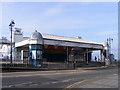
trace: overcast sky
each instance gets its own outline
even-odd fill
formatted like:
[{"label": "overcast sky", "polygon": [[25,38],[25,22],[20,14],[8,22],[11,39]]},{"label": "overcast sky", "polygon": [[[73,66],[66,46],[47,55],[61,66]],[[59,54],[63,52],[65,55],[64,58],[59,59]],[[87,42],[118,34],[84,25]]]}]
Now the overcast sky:
[{"label": "overcast sky", "polygon": [[117,39],[118,33],[118,3],[116,2],[3,2],[2,5],[2,36],[4,36],[8,38],[10,38],[10,31],[8,26],[12,18],[15,22],[15,27],[19,27],[22,28],[25,37],[26,36],[30,36],[32,32],[33,32],[36,30],[40,32],[41,33],[51,34],[63,36],[75,37],[80,36],[84,39],[85,39],[98,42],[105,42],[109,36],[110,37],[114,39],[114,40],[112,44],[112,51],[115,55],[116,59],[118,56],[117,52],[118,48],[118,37]]}]

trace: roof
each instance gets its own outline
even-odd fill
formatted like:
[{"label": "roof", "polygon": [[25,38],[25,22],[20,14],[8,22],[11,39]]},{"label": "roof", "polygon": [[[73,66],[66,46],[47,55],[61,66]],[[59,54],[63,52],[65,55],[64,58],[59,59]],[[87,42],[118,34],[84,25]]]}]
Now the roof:
[{"label": "roof", "polygon": [[29,37],[23,37],[23,40],[25,40],[29,39]]},{"label": "roof", "polygon": [[[83,39],[79,37],[75,38],[77,37],[70,37],[62,36],[47,34],[41,34],[42,37],[44,41],[44,44],[49,44],[53,45],[57,43],[59,43],[61,45],[76,46],[77,44],[77,47],[88,47],[98,49],[102,49],[104,45],[103,43],[99,43],[87,40]],[[31,43],[29,42],[31,38],[31,37],[24,37],[23,40],[15,44],[16,47],[22,46]],[[40,38],[37,36],[38,37],[35,36],[34,38],[32,37],[32,39],[37,39],[36,40],[40,39],[41,40],[41,36]],[[54,42],[55,41],[66,41],[64,43]],[[51,41],[46,41],[49,40]]]},{"label": "roof", "polygon": [[46,34],[42,34],[43,38],[46,39],[52,39],[56,40],[69,41],[73,42],[84,43],[97,44],[101,44],[103,43],[99,43],[87,40],[81,38],[71,37],[60,36],[56,35]]},{"label": "roof", "polygon": [[42,39],[42,37],[41,33],[40,33],[36,31],[35,32],[34,31],[30,37],[30,39]]},{"label": "roof", "polygon": [[3,43],[7,44],[10,44],[10,42],[6,37],[2,37],[1,39],[0,37],[0,43],[5,44]]},{"label": "roof", "polygon": [[49,39],[56,40],[67,41],[74,42],[83,43],[96,44],[105,45],[102,43],[100,43],[87,40],[83,39],[80,37],[72,37],[62,36],[49,34],[42,34],[36,31],[35,32],[34,31],[30,37],[23,37],[23,40],[22,41],[29,39],[42,39],[40,38]]}]

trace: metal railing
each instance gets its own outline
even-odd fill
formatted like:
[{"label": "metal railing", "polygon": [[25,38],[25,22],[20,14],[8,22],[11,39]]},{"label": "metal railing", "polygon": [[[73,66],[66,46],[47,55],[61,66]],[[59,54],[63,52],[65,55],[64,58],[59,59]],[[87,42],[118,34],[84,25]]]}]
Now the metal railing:
[{"label": "metal railing", "polygon": [[12,63],[12,65],[9,60],[4,61],[4,59],[1,63],[1,66],[2,70],[13,70],[11,69],[18,70],[36,70],[34,69],[39,70],[45,69],[45,70],[60,69],[74,69],[73,64],[72,62],[67,62],[69,63],[63,62],[48,62],[46,61],[41,63],[43,64],[35,66],[34,66],[30,64],[26,63],[24,63],[20,60],[14,60],[17,61]]}]

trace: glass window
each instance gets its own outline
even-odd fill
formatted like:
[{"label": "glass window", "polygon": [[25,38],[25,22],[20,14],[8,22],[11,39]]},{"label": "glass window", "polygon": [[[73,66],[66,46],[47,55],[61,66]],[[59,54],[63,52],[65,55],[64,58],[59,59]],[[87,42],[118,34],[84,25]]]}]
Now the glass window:
[{"label": "glass window", "polygon": [[35,44],[33,46],[33,43],[30,47],[30,49],[42,49],[42,45],[41,45],[37,44],[39,45]]},{"label": "glass window", "polygon": [[37,59],[42,59],[42,51],[37,51]]},{"label": "glass window", "polygon": [[2,49],[2,45],[0,45],[0,49]]},{"label": "glass window", "polygon": [[31,45],[31,49],[36,49],[36,45]]},{"label": "glass window", "polygon": [[17,52],[21,52],[21,48],[17,48]]},{"label": "glass window", "polygon": [[36,50],[33,50],[32,53],[32,59],[36,59]]},{"label": "glass window", "polygon": [[42,45],[36,45],[37,49],[42,49]]},{"label": "glass window", "polygon": [[23,53],[24,57],[28,57],[28,51],[24,51]]}]

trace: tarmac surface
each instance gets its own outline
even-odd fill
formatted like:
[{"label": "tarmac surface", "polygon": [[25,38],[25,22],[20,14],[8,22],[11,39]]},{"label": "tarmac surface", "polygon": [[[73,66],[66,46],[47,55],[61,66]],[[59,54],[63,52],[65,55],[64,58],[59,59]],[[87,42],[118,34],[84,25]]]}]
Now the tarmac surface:
[{"label": "tarmac surface", "polygon": [[44,71],[26,72],[24,72],[2,73],[2,79],[3,79],[2,83],[2,87],[5,88],[27,88],[39,88],[40,90],[44,88],[57,88],[56,90],[60,89],[64,90],[69,89],[79,88],[115,88],[117,90],[118,86],[118,79],[119,81],[118,74],[118,67],[110,67],[105,66],[101,67],[91,67],[79,68],[75,70],[62,70]]}]

